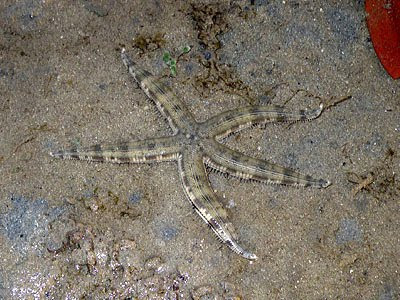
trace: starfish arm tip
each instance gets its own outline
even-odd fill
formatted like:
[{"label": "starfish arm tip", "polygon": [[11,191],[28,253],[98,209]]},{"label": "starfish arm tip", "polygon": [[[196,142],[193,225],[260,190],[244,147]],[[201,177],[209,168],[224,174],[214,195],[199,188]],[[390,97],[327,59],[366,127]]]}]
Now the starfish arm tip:
[{"label": "starfish arm tip", "polygon": [[255,254],[251,253],[245,253],[245,256],[244,257],[249,260],[254,261],[258,259],[258,258]]},{"label": "starfish arm tip", "polygon": [[233,251],[241,256],[246,259],[253,261],[257,259],[257,256],[254,254],[243,249],[236,241],[232,240],[230,240],[228,244],[229,248]]},{"label": "starfish arm tip", "polygon": [[318,108],[310,109],[312,110],[307,110],[305,114],[307,120],[311,120],[319,117],[321,114],[324,108],[324,106],[322,102],[321,101]]},{"label": "starfish arm tip", "polygon": [[50,154],[49,155],[54,158],[64,158],[65,153],[62,151],[52,151],[48,153]]},{"label": "starfish arm tip", "polygon": [[318,116],[324,111],[324,107],[325,108],[323,103],[321,102],[319,106],[319,112]]},{"label": "starfish arm tip", "polygon": [[312,118],[316,118],[320,116],[323,111],[324,107],[324,105],[322,102],[320,103],[318,108],[314,110],[314,113]]},{"label": "starfish arm tip", "polygon": [[326,188],[330,186],[332,183],[328,180],[321,179],[320,181],[320,185],[322,188]]}]

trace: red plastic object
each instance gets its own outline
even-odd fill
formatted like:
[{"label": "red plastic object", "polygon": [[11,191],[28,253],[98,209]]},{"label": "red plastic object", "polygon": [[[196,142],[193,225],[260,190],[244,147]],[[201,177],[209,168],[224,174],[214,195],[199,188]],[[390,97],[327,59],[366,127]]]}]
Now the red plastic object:
[{"label": "red plastic object", "polygon": [[365,7],[367,14],[367,24],[375,51],[382,64],[391,77],[395,79],[400,78],[400,0],[366,0]]}]

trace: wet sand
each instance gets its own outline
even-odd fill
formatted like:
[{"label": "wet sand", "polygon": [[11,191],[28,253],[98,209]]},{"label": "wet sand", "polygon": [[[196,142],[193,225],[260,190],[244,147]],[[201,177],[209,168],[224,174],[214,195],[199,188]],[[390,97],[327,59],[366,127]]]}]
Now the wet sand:
[{"label": "wet sand", "polygon": [[[400,81],[391,79],[379,63],[369,38],[362,1],[262,1],[51,1],[24,0],[1,2],[0,10],[0,298],[9,299],[373,299],[400,299],[400,233],[399,209]],[[251,263],[234,254],[216,240],[213,234],[195,213],[186,199],[178,176],[176,163],[121,165],[56,160],[48,154],[56,149],[147,138],[171,134],[167,125],[141,90],[137,88],[122,63],[119,52],[124,46],[133,60],[171,86],[200,122],[224,110],[251,104],[278,104],[295,110],[316,107],[322,101],[326,108],[319,118],[310,122],[269,126],[265,129],[246,130],[228,140],[227,145],[246,154],[271,161],[332,182],[327,189],[305,189],[245,182],[211,173],[208,178],[226,209],[243,246],[256,253],[259,259]],[[178,62],[175,77],[162,58],[166,51]],[[188,53],[182,54],[184,46],[192,47]]]}]

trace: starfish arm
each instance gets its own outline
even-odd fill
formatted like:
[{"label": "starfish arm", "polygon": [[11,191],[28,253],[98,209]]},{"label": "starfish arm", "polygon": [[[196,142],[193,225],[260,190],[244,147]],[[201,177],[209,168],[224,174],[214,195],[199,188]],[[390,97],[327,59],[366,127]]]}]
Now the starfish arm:
[{"label": "starfish arm", "polygon": [[155,104],[158,110],[165,119],[166,119],[174,134],[177,134],[181,130],[189,125],[195,124],[195,120],[193,116],[181,100],[176,97],[170,88],[158,80],[149,72],[137,66],[126,53],[124,47],[121,53],[121,57],[130,74],[131,74],[142,89],[146,94]]},{"label": "starfish arm", "polygon": [[253,254],[244,250],[235,240],[233,236],[233,227],[231,223],[227,222],[227,213],[218,200],[210,185],[209,181],[207,177],[202,155],[200,154],[190,154],[189,151],[185,151],[183,155],[178,160],[179,172],[182,183],[187,197],[192,204],[195,210],[199,215],[210,227],[220,240],[228,246],[231,250],[245,258],[251,260],[255,260],[257,257]]},{"label": "starfish arm", "polygon": [[209,131],[209,136],[213,136],[218,140],[224,139],[230,135],[250,127],[257,125],[264,125],[268,123],[279,122],[293,122],[310,120],[316,118],[321,114],[323,108],[322,103],[318,108],[310,110],[289,111],[283,107],[270,105],[271,106],[248,106],[237,109],[226,111],[213,117],[206,121],[204,127],[207,133]]},{"label": "starfish arm", "polygon": [[205,161],[206,165],[217,171],[242,179],[251,180],[266,183],[299,186],[322,188],[324,188],[330,185],[329,181],[322,179],[316,179],[308,175],[304,175],[291,169],[280,166],[265,160],[258,159],[247,156],[239,152],[233,150],[215,141],[214,142],[214,150],[207,154]]},{"label": "starfish arm", "polygon": [[126,163],[145,163],[176,160],[180,151],[179,140],[179,136],[169,136],[171,137],[156,138],[130,142],[126,142],[113,145],[102,145],[98,144],[87,148],[76,148],[49,153],[54,157],[64,159],[74,159],[101,162]]}]

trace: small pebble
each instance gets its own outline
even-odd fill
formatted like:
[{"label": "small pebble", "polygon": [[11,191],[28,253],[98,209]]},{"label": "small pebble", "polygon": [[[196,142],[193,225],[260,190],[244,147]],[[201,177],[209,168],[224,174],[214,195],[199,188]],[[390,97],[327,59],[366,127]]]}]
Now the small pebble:
[{"label": "small pebble", "polygon": [[204,53],[204,57],[206,60],[210,60],[212,56],[211,52],[209,51],[205,51]]},{"label": "small pebble", "polygon": [[160,269],[163,265],[162,259],[160,257],[157,256],[147,259],[144,265],[145,269],[150,270],[156,270]]},{"label": "small pebble", "polygon": [[140,192],[135,192],[131,194],[128,199],[130,204],[136,204],[140,202],[142,197],[142,193]]}]

